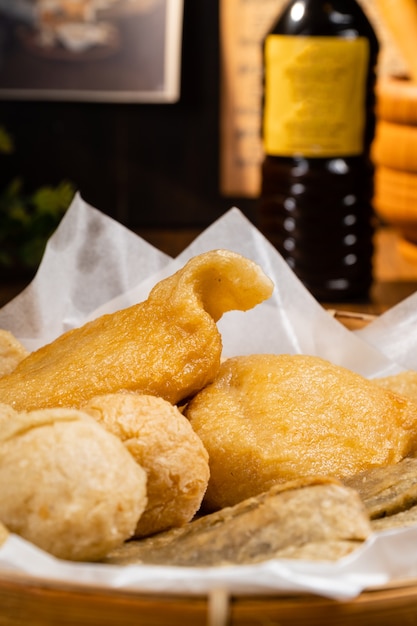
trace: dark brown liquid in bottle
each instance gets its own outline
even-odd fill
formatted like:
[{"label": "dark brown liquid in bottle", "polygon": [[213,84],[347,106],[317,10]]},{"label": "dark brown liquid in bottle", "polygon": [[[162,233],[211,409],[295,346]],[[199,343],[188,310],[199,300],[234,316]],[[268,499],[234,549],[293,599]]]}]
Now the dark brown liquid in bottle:
[{"label": "dark brown liquid in bottle", "polygon": [[286,260],[295,273],[317,299],[329,302],[367,297],[372,282],[373,230],[373,166],[368,154],[375,127],[374,100],[375,67],[378,51],[378,43],[372,28],[359,6],[351,0],[300,0],[305,9],[302,18],[294,21],[291,16],[292,2],[285,10],[271,32],[275,34],[353,37],[366,36],[370,43],[370,60],[367,80],[366,123],[363,154],[353,157],[341,156],[326,158],[265,156],[262,166],[262,186],[259,207],[259,227]]}]

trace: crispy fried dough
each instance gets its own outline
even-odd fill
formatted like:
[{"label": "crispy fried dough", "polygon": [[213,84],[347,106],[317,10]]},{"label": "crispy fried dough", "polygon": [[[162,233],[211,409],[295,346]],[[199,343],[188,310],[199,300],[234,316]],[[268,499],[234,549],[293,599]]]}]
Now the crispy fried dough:
[{"label": "crispy fried dough", "polygon": [[195,396],[186,409],[186,413],[194,429],[201,438],[209,454],[211,477],[204,501],[207,511],[231,505],[265,490],[277,483],[308,475],[330,475],[340,478],[354,474],[371,467],[397,463],[415,447],[417,432],[417,405],[405,398],[380,387],[357,374],[317,357],[301,355],[267,355],[263,354],[232,358],[224,362],[214,382]]},{"label": "crispy fried dough", "polygon": [[350,552],[359,546],[371,533],[369,519],[357,493],[330,479],[313,477],[305,480],[296,481],[283,485],[277,485],[267,492],[246,500],[236,505],[198,519],[184,526],[141,541],[131,541],[108,555],[105,562],[122,565],[135,563],[166,564],[180,566],[206,566],[255,563],[268,559],[284,556],[288,558],[300,558],[300,554],[309,553],[313,559],[333,560]]},{"label": "crispy fried dough", "polygon": [[395,375],[373,379],[373,382],[398,394],[403,395],[417,402],[417,371],[412,370],[408,370]]},{"label": "crispy fried dough", "polygon": [[81,407],[107,429],[119,438],[138,463],[147,472],[147,506],[136,527],[135,536],[140,537],[178,526],[190,521],[199,508],[207,487],[209,476],[208,455],[201,441],[187,420],[176,407],[161,398],[130,393],[120,393],[97,396]]},{"label": "crispy fried dough", "polygon": [[221,337],[215,322],[230,309],[248,310],[272,295],[273,283],[254,262],[230,251],[214,250],[192,258],[181,270],[156,285],[145,302],[101,317],[81,327],[67,332],[53,342],[29,355],[12,373],[0,379],[0,401],[22,410],[59,406],[78,407],[97,395],[125,390],[136,391],[162,397],[174,404],[205,386],[215,375],[219,366],[222,346]]},{"label": "crispy fried dough", "polygon": [[0,519],[10,531],[16,533],[57,557],[73,560],[97,560],[132,536],[139,518],[146,505],[146,474],[116,437],[107,431],[88,415],[78,410],[61,408],[41,410],[27,413],[17,413],[1,422],[0,437]]},{"label": "crispy fried dough", "polygon": [[13,334],[6,330],[0,329],[0,377],[12,372],[21,361],[29,355],[29,351],[21,344]]}]

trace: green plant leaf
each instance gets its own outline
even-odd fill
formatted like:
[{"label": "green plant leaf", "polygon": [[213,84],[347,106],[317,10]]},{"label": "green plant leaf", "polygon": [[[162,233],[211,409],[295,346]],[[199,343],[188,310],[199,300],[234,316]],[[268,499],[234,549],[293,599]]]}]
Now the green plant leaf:
[{"label": "green plant leaf", "polygon": [[31,200],[35,209],[35,213],[39,215],[50,215],[55,218],[62,217],[71,202],[75,192],[74,186],[69,181],[63,181],[55,187],[49,186],[43,186],[33,193]]},{"label": "green plant leaf", "polygon": [[[14,265],[20,268],[36,269],[42,257],[47,241],[57,227],[75,195],[75,187],[71,182],[64,180],[55,186],[45,185],[30,193],[25,191],[22,178],[18,176],[10,181],[0,193],[0,268],[13,270]],[[0,153],[7,154],[14,152],[14,143],[12,137],[3,126],[0,126]]]},{"label": "green plant leaf", "polygon": [[46,185],[40,188],[31,194],[25,194],[22,179],[14,178],[0,195],[0,268],[12,268],[14,263],[21,268],[36,269],[42,257],[47,241],[59,224],[73,198],[75,191],[74,184],[64,180],[55,187]]}]

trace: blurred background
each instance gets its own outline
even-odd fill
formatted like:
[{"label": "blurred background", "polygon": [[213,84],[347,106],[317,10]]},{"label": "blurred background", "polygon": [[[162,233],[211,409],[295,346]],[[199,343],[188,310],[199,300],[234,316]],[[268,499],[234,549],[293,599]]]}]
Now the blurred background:
[{"label": "blurred background", "polygon": [[184,6],[181,64],[181,93],[179,102],[167,104],[46,101],[13,99],[0,101],[0,125],[6,127],[14,139],[14,154],[2,159],[0,171],[0,186],[4,186],[13,175],[19,172],[29,189],[46,182],[55,184],[64,179],[72,181],[85,200],[132,228],[159,227],[179,228],[184,226],[203,227],[220,215],[235,202],[250,214],[253,208],[252,201],[222,197],[219,191],[219,31],[217,2],[186,0]]},{"label": "blurred background", "polygon": [[[239,25],[235,22],[221,33],[220,25],[222,4],[213,0],[184,0],[183,11],[179,100],[172,102],[108,102],[61,100],[0,96],[0,128],[7,131],[7,136],[0,137],[0,193],[18,176],[25,193],[31,194],[44,185],[59,186],[68,182],[70,187],[61,188],[62,195],[57,204],[64,203],[71,189],[78,190],[87,202],[150,239],[154,230],[184,233],[185,240],[207,226],[232,206],[238,206],[251,220],[256,222],[256,194],[239,190],[226,191],[221,181],[222,157],[221,127],[222,109],[221,87],[223,38],[233,38]],[[362,0],[361,4],[375,26],[383,45],[379,73],[402,72],[402,60],[379,14],[374,0]],[[8,38],[10,24],[4,16],[8,0],[2,0],[3,14],[0,43]],[[260,5],[269,5],[269,11],[277,15],[283,4],[283,0],[258,0]],[[0,93],[3,80],[0,56]],[[9,0],[16,8],[20,0]],[[181,238],[176,245],[183,245]]]}]

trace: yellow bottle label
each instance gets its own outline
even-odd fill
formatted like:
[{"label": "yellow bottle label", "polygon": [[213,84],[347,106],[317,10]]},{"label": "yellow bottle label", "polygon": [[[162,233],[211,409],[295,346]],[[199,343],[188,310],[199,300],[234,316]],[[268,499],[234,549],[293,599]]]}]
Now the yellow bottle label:
[{"label": "yellow bottle label", "polygon": [[265,104],[263,125],[264,150],[266,154],[280,156],[301,155],[311,157],[353,156],[362,153],[366,115],[366,85],[369,57],[369,41],[362,37],[351,40],[347,38],[269,35],[265,43]]}]

